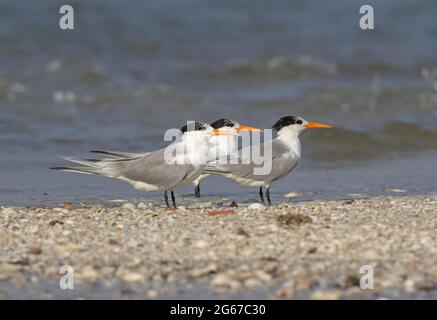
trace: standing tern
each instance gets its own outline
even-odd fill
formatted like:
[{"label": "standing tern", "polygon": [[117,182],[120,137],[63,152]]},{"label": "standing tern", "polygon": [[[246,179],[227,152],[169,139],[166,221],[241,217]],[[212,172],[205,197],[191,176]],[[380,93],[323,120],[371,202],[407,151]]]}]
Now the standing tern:
[{"label": "standing tern", "polygon": [[[238,136],[230,135],[222,135],[213,136],[209,141],[208,161],[214,161],[221,157],[225,157],[230,155],[238,149]],[[260,129],[245,125],[242,125],[235,121],[224,118],[222,118],[215,121],[210,124],[214,129],[217,129],[223,132],[239,133],[242,132],[260,132]],[[201,174],[198,178],[193,181],[195,188],[194,192],[196,198],[200,198],[200,181],[210,175],[205,173],[206,174]]]},{"label": "standing tern", "polygon": [[[256,166],[253,162],[244,165],[241,160],[245,151],[249,151],[252,156],[254,145],[247,147],[251,149],[241,149],[237,157],[239,158],[237,164],[222,164],[218,161],[213,162],[208,164],[203,172],[222,175],[244,186],[255,187],[259,187],[259,195],[262,202],[264,203],[263,187],[265,187],[265,191],[267,199],[269,205],[271,205],[270,194],[270,184],[275,181],[286,176],[290,172],[297,166],[301,158],[301,144],[299,138],[300,134],[307,128],[331,128],[330,125],[314,122],[309,122],[300,117],[291,116],[287,116],[279,119],[273,126],[273,138],[270,142],[272,143],[271,148],[272,153],[271,162],[272,160],[270,173],[263,175],[258,175],[253,172]],[[259,150],[264,150],[264,146],[265,142],[258,144]]]},{"label": "standing tern", "polygon": [[[143,191],[155,191],[164,190],[164,199],[168,208],[170,208],[168,199],[167,190],[171,190],[171,198],[174,209],[176,206],[176,202],[173,190],[176,187],[190,183],[197,178],[202,172],[208,160],[208,150],[209,146],[208,141],[212,136],[219,135],[236,135],[235,133],[229,132],[223,132],[208,125],[196,121],[193,126],[193,130],[188,130],[192,127],[186,125],[181,128],[182,135],[167,147],[159,150],[147,153],[132,153],[105,151],[92,151],[95,153],[104,154],[107,158],[97,159],[86,159],[66,157],[64,159],[83,166],[78,167],[56,167],[52,169],[87,174],[92,174],[105,176],[125,181],[132,185],[136,189]],[[170,145],[175,152],[168,153]]]}]

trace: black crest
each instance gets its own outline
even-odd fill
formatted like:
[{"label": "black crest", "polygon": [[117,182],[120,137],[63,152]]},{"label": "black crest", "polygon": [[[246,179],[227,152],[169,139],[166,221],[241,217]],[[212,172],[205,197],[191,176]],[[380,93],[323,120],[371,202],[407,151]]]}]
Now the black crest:
[{"label": "black crest", "polygon": [[277,131],[278,131],[284,127],[287,126],[295,124],[302,124],[302,122],[301,118],[293,116],[286,116],[281,118],[271,127]]},{"label": "black crest", "polygon": [[221,118],[211,123],[211,126],[215,129],[217,129],[225,127],[234,127],[235,125],[235,123],[229,119]]},{"label": "black crest", "polygon": [[[190,131],[194,128],[194,131],[201,131],[206,129],[207,127],[207,125],[203,123],[199,122],[196,122],[192,123],[192,121],[189,125],[190,128],[188,129],[192,129]],[[187,132],[188,128],[187,124],[180,129],[182,133],[183,133]]]}]

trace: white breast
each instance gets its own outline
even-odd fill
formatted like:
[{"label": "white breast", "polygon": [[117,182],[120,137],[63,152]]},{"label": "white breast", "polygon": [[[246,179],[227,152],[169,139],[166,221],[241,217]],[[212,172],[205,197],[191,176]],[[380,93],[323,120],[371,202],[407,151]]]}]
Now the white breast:
[{"label": "white breast", "polygon": [[221,136],[215,136],[211,137],[209,141],[208,160],[213,161],[217,159],[222,158],[227,156],[238,148],[238,139],[234,136],[229,136],[223,135]]}]

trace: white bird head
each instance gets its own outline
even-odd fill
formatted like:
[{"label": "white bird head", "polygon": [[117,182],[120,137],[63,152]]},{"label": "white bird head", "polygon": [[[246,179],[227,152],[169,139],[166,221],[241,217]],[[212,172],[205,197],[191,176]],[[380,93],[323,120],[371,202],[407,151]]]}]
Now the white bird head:
[{"label": "white bird head", "polygon": [[212,127],[220,133],[214,136],[209,140],[210,144],[209,153],[209,158],[213,160],[217,159],[221,157],[225,157],[238,148],[239,142],[237,135],[243,132],[247,132],[249,134],[252,132],[260,132],[260,129],[245,125],[242,125],[234,120],[230,120],[225,118],[221,118],[211,123]]},{"label": "white bird head", "polygon": [[211,125],[214,129],[218,129],[221,132],[230,132],[239,133],[244,131],[251,132],[260,132],[261,130],[257,128],[245,125],[241,125],[241,124],[233,120],[230,120],[225,118],[221,118],[211,123]]},{"label": "white bird head", "polygon": [[273,128],[278,136],[285,135],[295,136],[299,136],[301,132],[307,128],[332,128],[332,126],[316,122],[309,122],[301,117],[293,116],[286,116],[279,119],[272,128]]},{"label": "white bird head", "polygon": [[234,136],[238,134],[229,130],[223,130],[215,128],[207,124],[195,121],[187,121],[187,125],[183,126],[180,130],[182,134],[181,139],[185,140],[196,141],[208,141],[212,137],[216,136],[227,135],[227,136],[232,135]]},{"label": "white bird head", "polygon": [[191,145],[196,146],[196,144],[206,144],[213,134],[214,130],[210,125],[203,123],[195,121],[187,121],[187,124],[180,129],[181,133],[180,139]]},{"label": "white bird head", "polygon": [[182,160],[183,157],[183,163],[197,164],[200,165],[205,164],[208,160],[208,152],[210,148],[210,143],[213,137],[232,136],[237,136],[237,133],[232,131],[217,129],[207,124],[193,121],[188,121],[186,125],[181,128],[181,132],[180,141],[183,145],[179,145],[179,153]]}]

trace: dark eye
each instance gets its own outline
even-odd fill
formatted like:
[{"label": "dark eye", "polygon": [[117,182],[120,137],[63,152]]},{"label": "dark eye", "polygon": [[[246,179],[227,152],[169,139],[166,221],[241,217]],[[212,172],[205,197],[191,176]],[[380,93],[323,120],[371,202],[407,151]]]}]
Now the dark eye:
[{"label": "dark eye", "polygon": [[302,120],[297,120],[296,123],[300,125],[303,123]]}]

